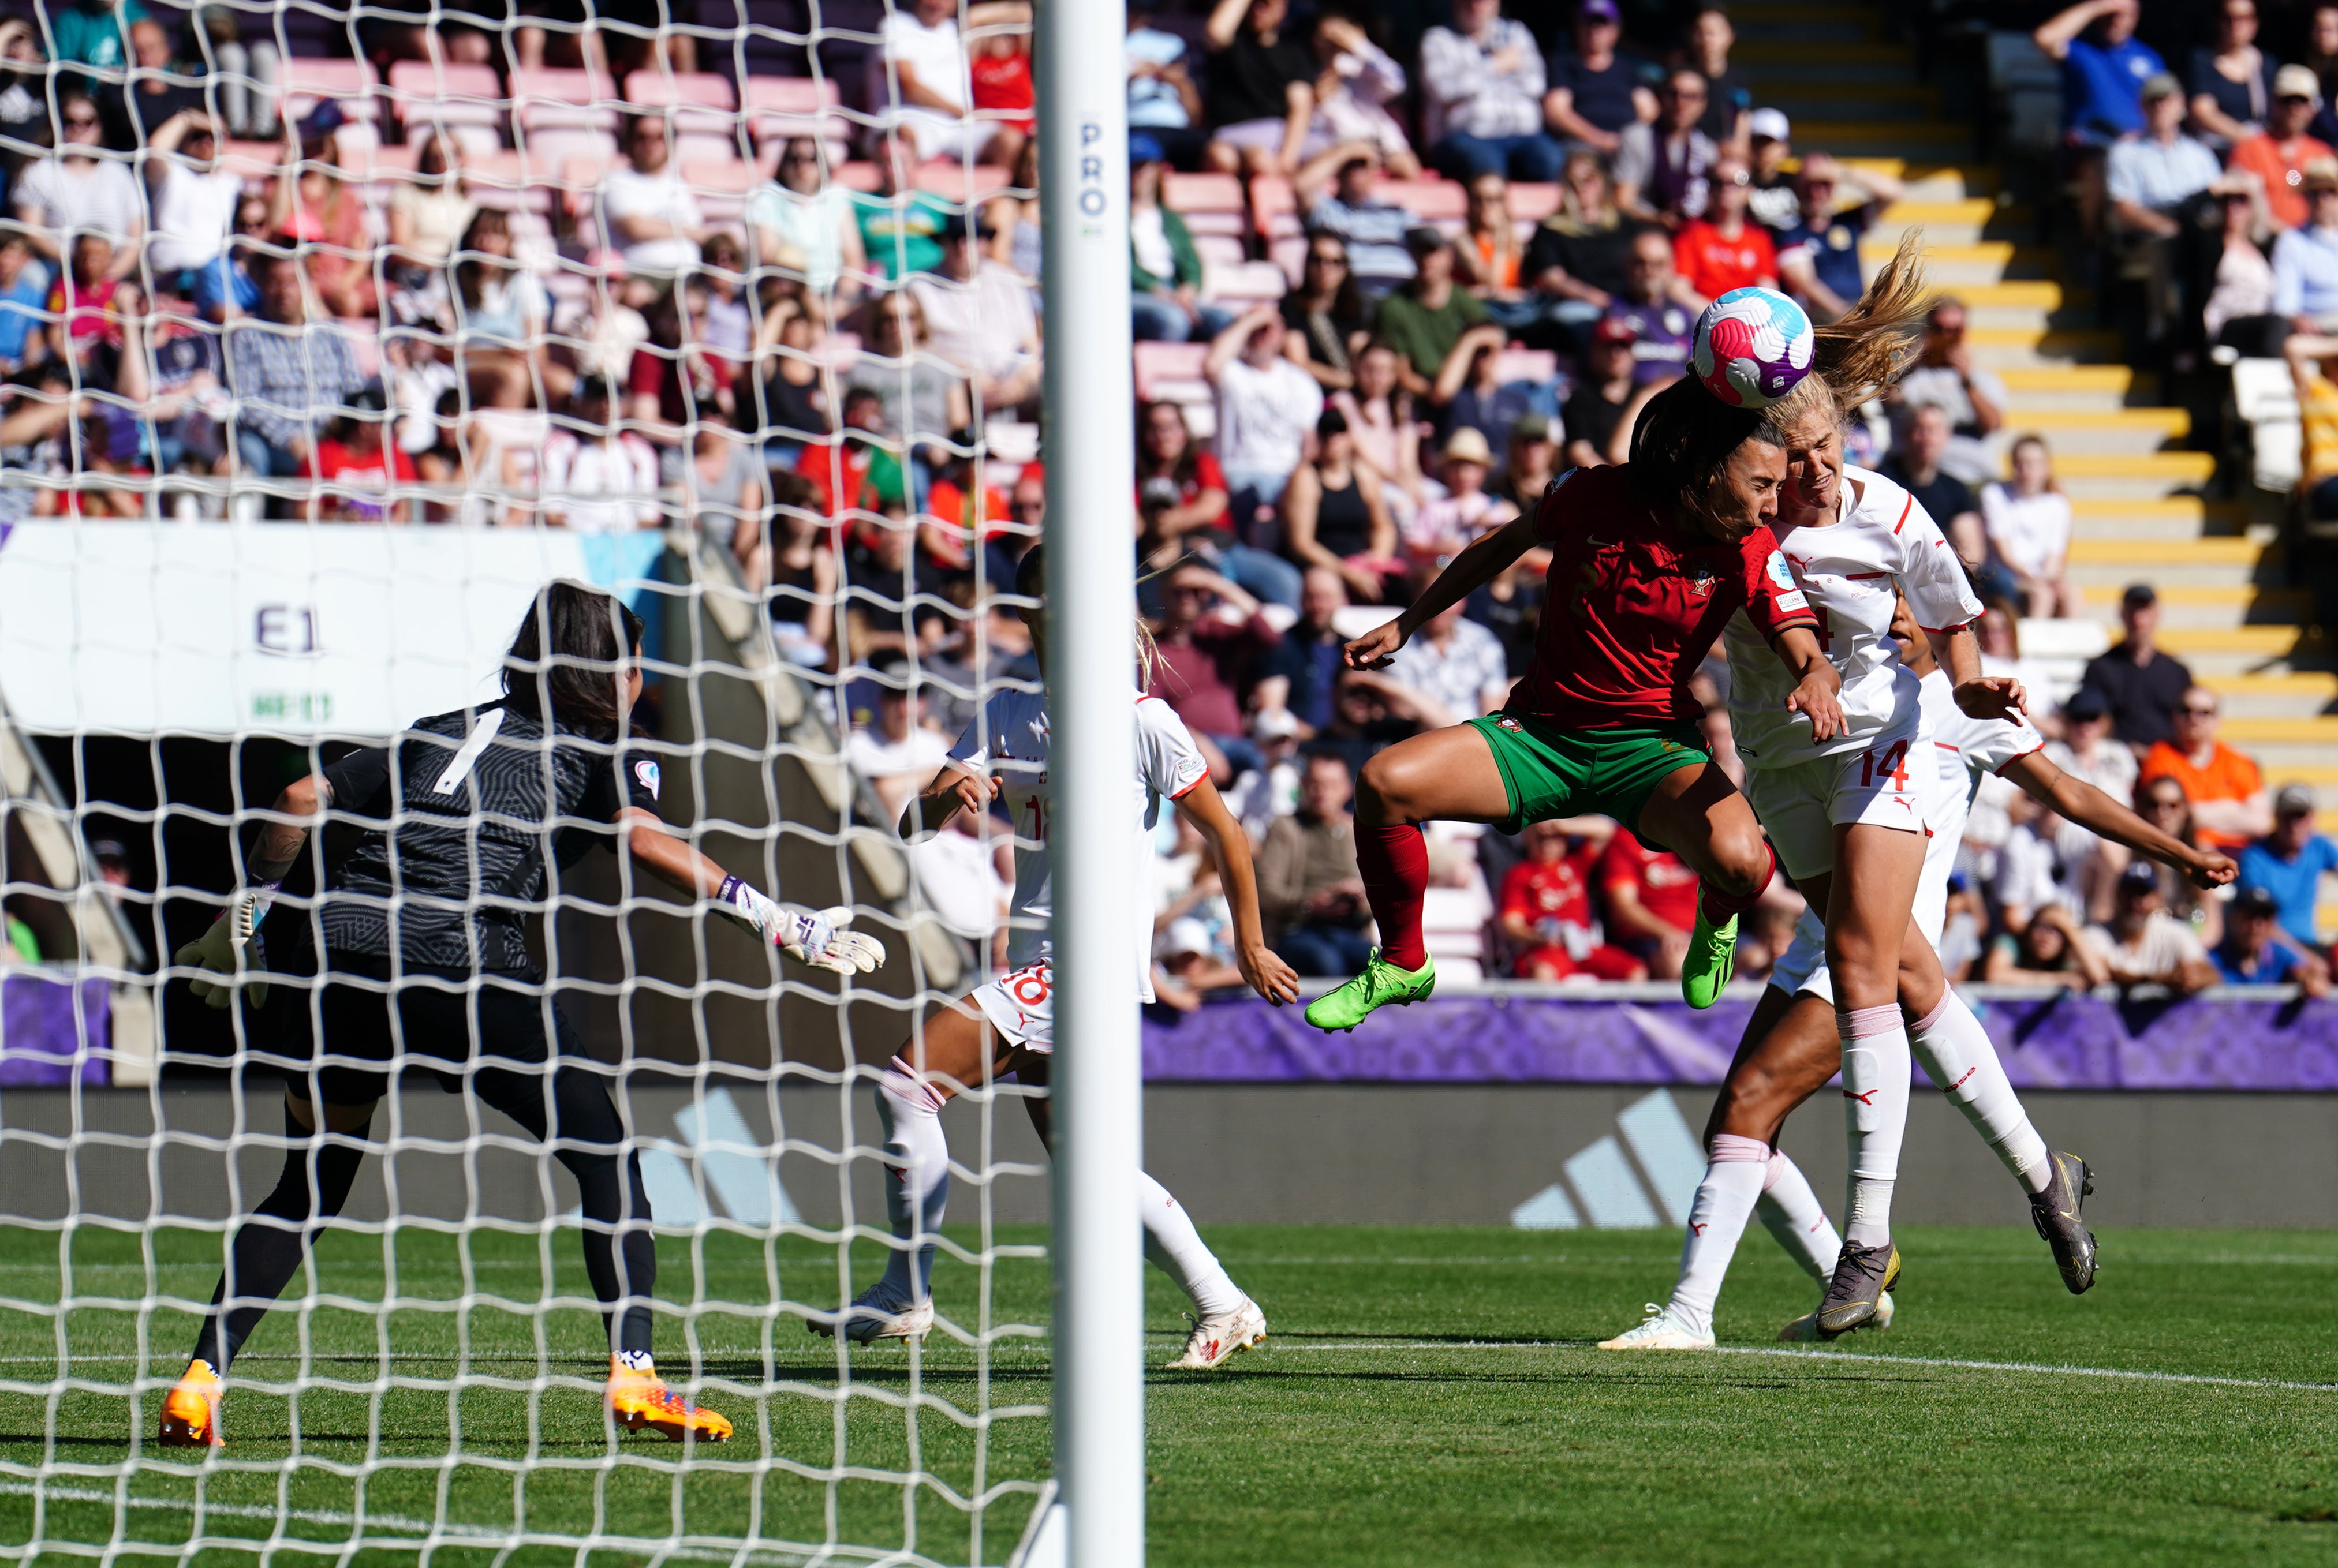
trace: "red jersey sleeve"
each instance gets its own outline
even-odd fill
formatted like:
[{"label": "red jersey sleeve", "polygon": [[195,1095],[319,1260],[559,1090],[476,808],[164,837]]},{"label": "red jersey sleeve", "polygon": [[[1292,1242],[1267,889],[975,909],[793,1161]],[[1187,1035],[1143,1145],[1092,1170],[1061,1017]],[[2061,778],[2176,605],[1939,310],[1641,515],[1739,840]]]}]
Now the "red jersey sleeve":
[{"label": "red jersey sleeve", "polygon": [[1791,569],[1771,530],[1763,525],[1746,537],[1740,544],[1746,612],[1750,620],[1764,638],[1773,642],[1783,632],[1797,625],[1816,627],[1818,619],[1793,576]]},{"label": "red jersey sleeve", "polygon": [[1194,471],[1194,483],[1202,489],[1228,489],[1227,484],[1221,465],[1213,453],[1203,452],[1197,455]]}]

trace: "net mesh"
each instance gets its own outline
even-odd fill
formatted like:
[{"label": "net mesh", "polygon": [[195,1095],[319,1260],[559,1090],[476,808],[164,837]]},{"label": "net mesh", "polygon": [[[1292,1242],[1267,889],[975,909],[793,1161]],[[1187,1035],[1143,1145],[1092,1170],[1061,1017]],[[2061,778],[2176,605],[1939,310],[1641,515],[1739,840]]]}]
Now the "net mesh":
[{"label": "net mesh", "polygon": [[[1037,534],[1037,341],[1027,7],[753,0],[617,4],[40,5],[0,5],[0,770],[6,815],[0,1121],[0,1555],[339,1557],[999,1563],[1012,1552],[1047,1475],[1044,1158],[1015,1083],[973,1086],[946,1116],[958,1192],[933,1283],[938,1322],[923,1346],[853,1348],[805,1332],[876,1278],[893,1247],[870,1079],[937,999],[962,994],[1004,961],[1006,824],[977,821],[909,850],[890,824],[990,691],[1036,677],[1010,594],[1015,560]],[[501,653],[541,583],[591,581],[644,617],[646,684],[622,762],[653,765],[661,816],[725,867],[793,906],[850,905],[889,962],[845,983],[792,964],[616,854],[587,854],[525,907],[538,1008],[614,1096],[655,1220],[657,1367],[675,1390],[736,1422],[732,1442],[684,1451],[614,1426],[603,1406],[610,1342],[584,1264],[579,1187],[564,1164],[461,1079],[408,1065],[366,1130],[332,1142],[367,1156],[348,1201],[231,1368],[218,1451],[158,1447],[155,1432],[239,1224],[277,1185],[289,1146],[272,1019],[317,1001],[291,976],[260,1012],[205,1007],[183,955],[241,887],[284,787],[426,715],[492,700]],[[264,930],[315,919],[315,877],[348,853],[358,826],[339,810],[304,852]]]}]

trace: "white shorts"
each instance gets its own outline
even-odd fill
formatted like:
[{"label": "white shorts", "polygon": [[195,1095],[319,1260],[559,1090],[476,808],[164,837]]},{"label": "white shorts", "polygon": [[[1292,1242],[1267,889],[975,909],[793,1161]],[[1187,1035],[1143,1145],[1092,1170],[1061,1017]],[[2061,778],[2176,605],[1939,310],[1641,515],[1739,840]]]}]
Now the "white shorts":
[{"label": "white shorts", "polygon": [[[1934,774],[1936,797],[1926,817],[1931,832],[1911,916],[1926,940],[1937,946],[1945,922],[1945,904],[1961,838],[1966,795],[1946,798],[1950,784]],[[1823,925],[1819,911],[1806,910],[1796,925],[1793,943],[1774,965],[1768,983],[1792,994],[1809,993],[1832,1002],[1833,995],[1826,958]]]},{"label": "white shorts", "polygon": [[1936,770],[1918,718],[1912,715],[1907,724],[1879,738],[1869,747],[1775,768],[1749,769],[1746,794],[1786,870],[1797,881],[1832,871],[1834,860],[1834,827],[1869,825],[1917,833],[1924,832]]},{"label": "white shorts", "polygon": [[1053,1054],[1052,1021],[1052,959],[1042,958],[977,987],[969,996],[991,1025],[1009,1044],[1044,1054]]}]

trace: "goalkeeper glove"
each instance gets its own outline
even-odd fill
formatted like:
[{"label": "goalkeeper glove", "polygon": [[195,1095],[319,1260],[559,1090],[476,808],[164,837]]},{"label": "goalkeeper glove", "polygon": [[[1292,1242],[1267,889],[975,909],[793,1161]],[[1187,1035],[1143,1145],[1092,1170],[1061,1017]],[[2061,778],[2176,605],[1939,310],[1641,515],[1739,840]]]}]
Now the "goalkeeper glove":
[{"label": "goalkeeper glove", "polygon": [[[238,894],[201,938],[176,950],[174,964],[228,976],[241,976],[249,970],[265,970],[265,951],[258,929],[269,908],[279,884],[270,883]],[[253,1008],[264,1007],[270,990],[266,983],[256,979],[221,981],[197,977],[190,983],[194,995],[214,1011],[230,1006],[238,982],[248,990]]]},{"label": "goalkeeper glove", "polygon": [[867,973],[881,965],[886,956],[882,944],[875,938],[844,929],[856,916],[851,906],[840,906],[816,912],[777,904],[735,877],[727,877],[715,899],[724,913],[746,929],[808,965],[840,974]]}]

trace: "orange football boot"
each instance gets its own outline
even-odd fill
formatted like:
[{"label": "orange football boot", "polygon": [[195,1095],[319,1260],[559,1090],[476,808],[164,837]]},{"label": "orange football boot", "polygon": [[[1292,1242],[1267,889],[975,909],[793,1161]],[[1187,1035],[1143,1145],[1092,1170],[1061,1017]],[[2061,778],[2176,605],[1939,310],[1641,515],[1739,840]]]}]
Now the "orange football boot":
[{"label": "orange football boot", "polygon": [[618,1425],[634,1433],[650,1429],[675,1442],[692,1436],[703,1442],[722,1442],[732,1436],[733,1423],[715,1412],[701,1409],[670,1390],[653,1370],[633,1370],[613,1355],[606,1399],[610,1412]]},{"label": "orange football boot", "polygon": [[208,1363],[194,1359],[166,1397],[160,1425],[158,1442],[162,1446],[224,1446],[224,1442],[219,1432],[218,1408],[223,1391],[222,1380]]}]

